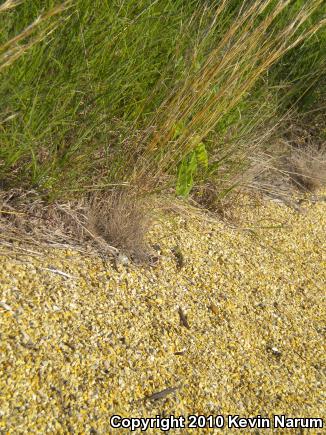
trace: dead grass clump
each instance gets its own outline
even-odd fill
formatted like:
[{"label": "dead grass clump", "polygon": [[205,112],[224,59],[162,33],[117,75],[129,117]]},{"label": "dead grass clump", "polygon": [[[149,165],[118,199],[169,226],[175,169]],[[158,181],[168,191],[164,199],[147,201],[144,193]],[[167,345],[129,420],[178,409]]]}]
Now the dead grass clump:
[{"label": "dead grass clump", "polygon": [[305,118],[301,116],[291,122],[284,135],[283,142],[287,146],[281,164],[281,170],[288,174],[290,183],[297,189],[307,192],[315,192],[326,184],[326,144],[325,139],[320,132],[325,126],[325,121],[317,117],[314,123],[309,117]]},{"label": "dead grass clump", "polygon": [[89,245],[91,238],[85,226],[86,222],[85,216],[87,208],[85,201],[81,199],[64,203],[55,202],[51,204],[46,203],[35,191],[25,191],[22,189],[11,189],[11,190],[0,192],[0,244],[12,241],[23,242],[28,244],[61,247],[66,247],[73,246],[77,249],[82,250],[87,242]]},{"label": "dead grass clump", "polygon": [[305,191],[314,192],[320,189],[322,186],[326,184],[326,153],[311,146],[301,149],[292,149],[290,155],[287,157],[286,162],[291,181],[299,189]]},{"label": "dead grass clump", "polygon": [[37,246],[66,248],[73,247],[81,252],[100,253],[106,256],[116,256],[121,251],[135,261],[143,262],[151,259],[145,236],[151,225],[147,206],[135,193],[116,191],[109,193],[98,192],[90,197],[84,197],[72,201],[47,203],[34,191],[24,191],[20,189],[12,189],[0,193],[0,247],[11,248],[13,243],[23,244],[27,246]]},{"label": "dead grass clump", "polygon": [[125,191],[114,191],[104,196],[95,196],[91,202],[88,215],[88,224],[90,232],[103,239],[106,243],[119,249],[128,255],[134,260],[139,261],[144,261],[148,256],[148,248],[145,237],[151,225],[151,220],[149,217],[145,203],[138,198],[134,193]]},{"label": "dead grass clump", "polygon": [[246,186],[253,190],[257,190],[269,196],[286,198],[290,198],[297,194],[298,191],[314,193],[323,187],[326,183],[326,142],[321,132],[325,129],[325,122],[322,117],[316,117],[315,123],[309,117],[291,113],[293,114],[285,120],[284,125],[280,125],[280,135],[276,135],[267,146],[265,151],[261,151],[251,157],[251,170],[254,175]]}]

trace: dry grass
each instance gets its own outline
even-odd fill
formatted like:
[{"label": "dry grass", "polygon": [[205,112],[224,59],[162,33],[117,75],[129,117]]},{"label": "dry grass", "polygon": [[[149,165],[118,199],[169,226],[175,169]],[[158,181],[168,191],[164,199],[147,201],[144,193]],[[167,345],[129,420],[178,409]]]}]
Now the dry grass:
[{"label": "dry grass", "polygon": [[0,13],[3,12],[7,11],[14,8],[20,4],[21,4],[23,0],[7,0],[1,5],[0,6]]},{"label": "dry grass", "polygon": [[279,125],[279,131],[274,136],[270,138],[270,142],[264,151],[260,151],[251,157],[251,164],[244,178],[248,178],[244,184],[252,190],[261,192],[269,196],[286,198],[290,199],[299,192],[313,193],[321,189],[326,183],[326,142],[321,133],[325,124],[322,114],[313,121],[306,116],[300,115],[293,113]]},{"label": "dry grass", "polygon": [[86,250],[86,244],[90,242],[90,238],[85,229],[86,221],[86,212],[87,208],[84,201],[77,201],[72,202],[47,204],[35,191],[25,191],[21,189],[11,189],[0,194],[0,245],[7,245],[16,242],[18,243],[23,242],[29,245],[39,246],[41,245],[48,246],[63,247],[72,246],[79,250]]},{"label": "dry grass", "polygon": [[135,261],[142,261],[146,259],[148,252],[148,248],[145,237],[150,228],[151,223],[145,203],[140,200],[135,193],[129,191],[117,190],[104,195],[94,195],[91,201],[88,216],[88,225],[91,232],[102,239],[107,243],[121,250],[132,257]]},{"label": "dry grass", "polygon": [[320,133],[326,125],[321,113],[321,121],[317,117],[314,124],[310,119],[306,119],[299,117],[291,123],[285,134],[284,143],[287,148],[285,155],[280,165],[282,170],[288,174],[290,181],[295,188],[302,191],[311,192],[315,192],[322,188],[326,183],[326,140]]},{"label": "dry grass", "polygon": [[102,195],[97,194],[89,198],[80,199],[68,202],[57,202],[49,204],[42,200],[35,191],[24,191],[20,189],[13,189],[0,195],[0,245],[7,248],[15,244],[17,249],[21,242],[30,247],[49,246],[54,247],[73,247],[78,250],[86,252],[94,250],[102,254],[115,256],[119,251],[129,255],[133,260],[142,261],[146,260],[148,251],[145,238],[151,223],[144,203],[140,202],[132,192],[115,192]]},{"label": "dry grass", "polygon": [[317,191],[326,184],[326,154],[324,150],[319,150],[312,146],[309,146],[302,149],[298,148],[292,149],[288,158],[287,156],[286,162],[288,166],[288,170],[292,183],[299,189],[304,191],[313,192]]}]

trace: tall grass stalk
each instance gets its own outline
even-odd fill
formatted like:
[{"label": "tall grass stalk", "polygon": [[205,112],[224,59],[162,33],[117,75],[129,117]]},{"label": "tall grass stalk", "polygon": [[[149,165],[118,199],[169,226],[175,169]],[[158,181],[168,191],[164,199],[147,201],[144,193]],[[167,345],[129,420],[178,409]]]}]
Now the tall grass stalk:
[{"label": "tall grass stalk", "polygon": [[[169,97],[158,110],[152,123],[159,126],[154,135],[146,138],[147,146],[143,155],[143,163],[140,168],[136,165],[134,174],[135,180],[150,180],[149,187],[159,183],[164,172],[170,172],[187,153],[191,151],[198,141],[203,140],[216,126],[223,116],[229,113],[253,87],[259,78],[276,62],[287,52],[318,31],[325,24],[326,20],[321,20],[316,24],[301,31],[302,26],[323,3],[319,0],[308,2],[281,28],[276,31],[271,28],[276,19],[289,5],[291,1],[277,2],[267,0],[253,3],[233,20],[232,24],[220,40],[208,55],[206,60],[194,75],[189,75],[180,89],[174,89]],[[181,120],[185,126],[184,130],[178,139],[173,140],[175,124]],[[226,2],[222,2],[216,12],[215,21],[226,6]],[[259,18],[266,8],[273,6],[268,14],[256,24]]]}]

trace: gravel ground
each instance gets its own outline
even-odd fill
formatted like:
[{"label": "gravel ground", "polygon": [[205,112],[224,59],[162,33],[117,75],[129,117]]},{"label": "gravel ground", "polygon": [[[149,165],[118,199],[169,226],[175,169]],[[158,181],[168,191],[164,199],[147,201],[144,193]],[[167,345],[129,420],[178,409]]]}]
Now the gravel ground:
[{"label": "gravel ground", "polygon": [[[155,267],[119,266],[118,271],[110,264],[94,256],[86,256],[73,250],[43,250],[42,256],[0,255],[0,432],[13,434],[26,433],[114,433],[108,422],[113,414],[129,417],[165,415],[213,414],[272,417],[274,413],[296,417],[326,417],[323,399],[325,356],[325,303],[324,294],[326,278],[325,249],[325,202],[305,203],[305,213],[272,202],[257,206],[250,201],[241,207],[240,230],[219,222],[209,222],[203,217],[170,217],[152,230],[151,239],[159,246],[159,260]],[[175,433],[190,433],[187,428]],[[159,394],[154,394],[168,388],[172,389]]]}]

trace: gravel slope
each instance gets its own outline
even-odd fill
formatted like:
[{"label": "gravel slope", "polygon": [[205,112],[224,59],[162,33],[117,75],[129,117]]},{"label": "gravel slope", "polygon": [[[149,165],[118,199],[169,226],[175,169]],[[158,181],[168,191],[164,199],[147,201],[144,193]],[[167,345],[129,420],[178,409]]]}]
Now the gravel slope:
[{"label": "gravel slope", "polygon": [[[325,250],[325,202],[305,205],[305,213],[301,214],[283,205],[270,202],[259,206],[249,203],[241,207],[241,227],[250,227],[250,231],[233,229],[222,223],[207,222],[204,217],[170,218],[152,230],[151,239],[160,246],[160,259],[157,266],[145,269],[133,265],[114,267],[100,259],[69,250],[46,250],[39,256],[0,256],[0,433],[114,433],[108,422],[113,413],[128,416],[238,414],[242,416],[284,414],[294,417],[325,417],[325,406],[321,397],[326,381],[322,371],[325,367],[325,291],[326,273]],[[144,398],[170,387],[178,387],[154,401]],[[65,276],[55,273],[53,268],[69,275]],[[176,433],[190,433],[185,429]]]}]

